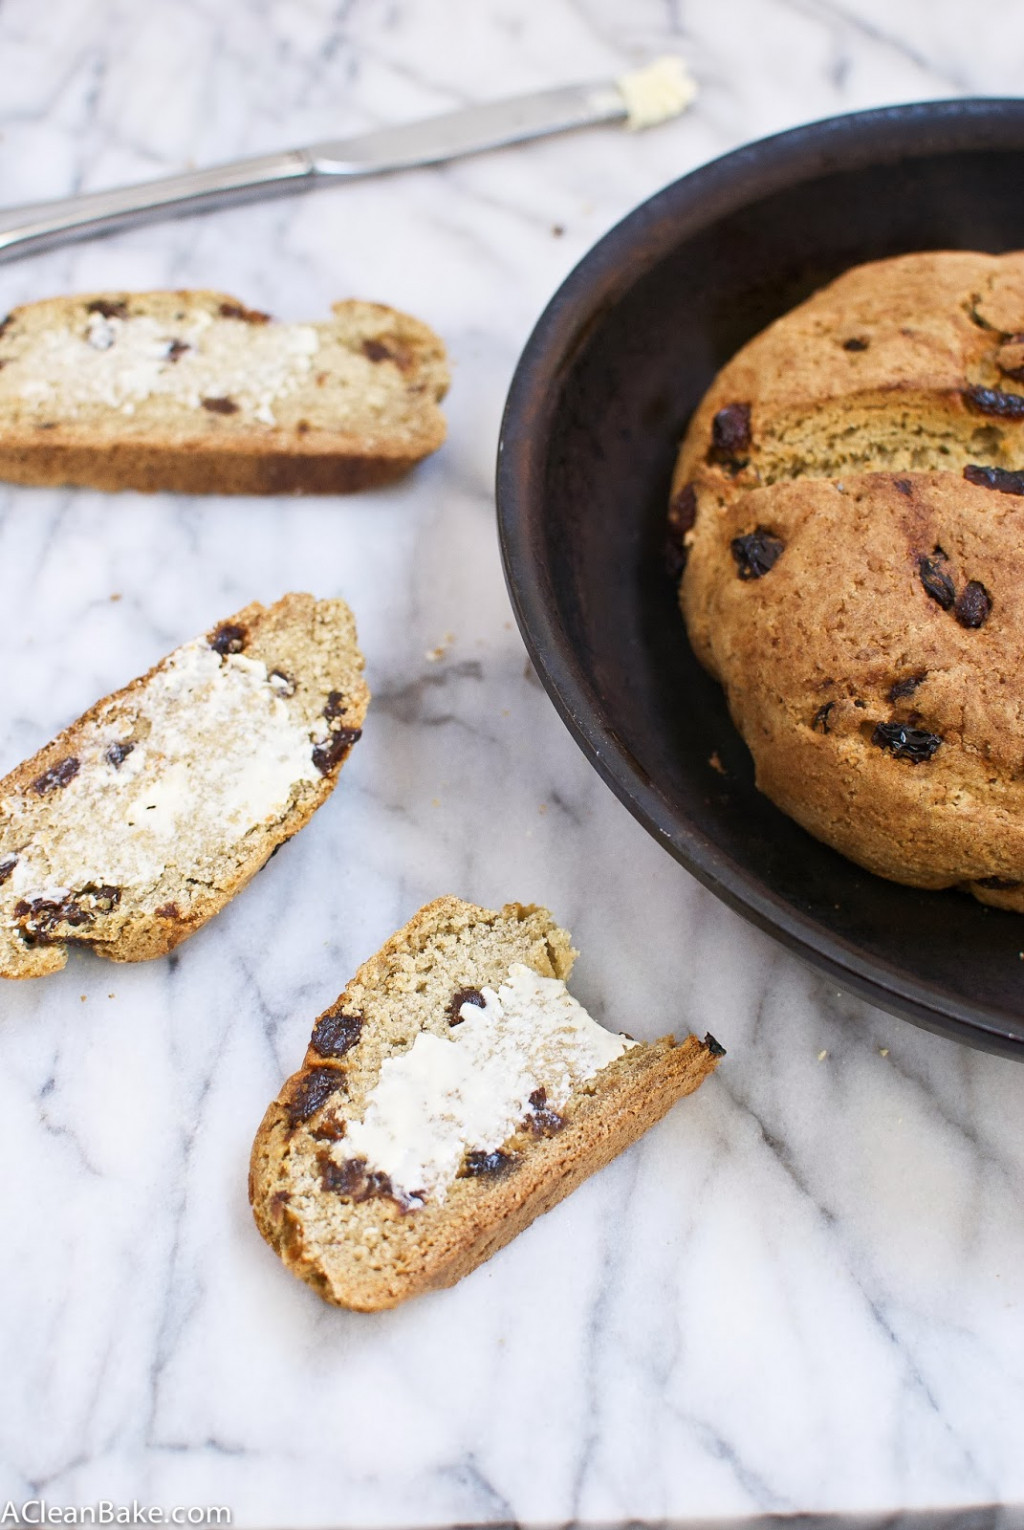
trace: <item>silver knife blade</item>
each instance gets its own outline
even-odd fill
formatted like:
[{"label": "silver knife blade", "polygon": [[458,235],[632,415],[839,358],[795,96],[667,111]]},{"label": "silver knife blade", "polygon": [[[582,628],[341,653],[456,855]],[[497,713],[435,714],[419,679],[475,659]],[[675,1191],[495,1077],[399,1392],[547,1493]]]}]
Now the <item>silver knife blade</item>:
[{"label": "silver knife blade", "polygon": [[0,210],[0,261],[127,226],[307,189],[339,179],[360,177],[433,164],[542,136],[627,117],[626,100],[613,81],[563,87],[466,108],[415,122],[291,151],[250,158],[135,185]]},{"label": "silver knife blade", "polygon": [[468,107],[409,124],[385,128],[344,140],[314,145],[302,151],[310,156],[317,173],[339,176],[359,175],[434,164],[547,135],[626,117],[625,97],[612,81],[552,89]]}]

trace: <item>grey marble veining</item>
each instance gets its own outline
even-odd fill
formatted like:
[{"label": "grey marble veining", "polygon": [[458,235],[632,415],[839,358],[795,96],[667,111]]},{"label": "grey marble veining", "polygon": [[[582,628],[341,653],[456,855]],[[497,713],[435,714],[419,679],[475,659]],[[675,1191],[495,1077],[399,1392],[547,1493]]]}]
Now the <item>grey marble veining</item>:
[{"label": "grey marble veining", "polygon": [[[757,1514],[1024,1503],[1024,1148],[1020,1068],[928,1036],[840,994],[720,905],[654,845],[587,766],[532,675],[503,590],[491,489],[500,410],[515,360],[545,300],[597,236],[663,183],[744,140],[837,110],[965,93],[1013,93],[1023,76],[1024,9],[992,0],[417,0],[4,0],[0,7],[0,203],[57,195],[312,140],[573,78],[611,75],[666,50],[686,53],[703,91],[685,118],[644,136],[601,128],[450,166],[142,229],[0,267],[2,307],[71,289],[216,286],[287,318],[317,318],[334,298],[359,294],[411,310],[444,335],[454,362],[447,447],[400,487],[340,502],[199,500],[0,488],[0,772],[9,768],[92,702],[237,606],[294,588],[346,596],[356,612],[374,696],[366,731],[330,802],[224,914],[167,960],[123,969],[81,956],[60,975],[0,993],[0,1502],[227,1504],[244,1526],[424,1526],[475,1521],[729,1520]],[[548,902],[582,948],[573,990],[600,1018],[644,1036],[710,1027],[730,1051],[716,1078],[627,1154],[459,1287],[374,1318],[333,1311],[286,1274],[255,1233],[244,1196],[248,1146],[266,1103],[301,1057],[311,1021],[363,959],[422,902],[448,890],[490,905],[514,898]]]}]

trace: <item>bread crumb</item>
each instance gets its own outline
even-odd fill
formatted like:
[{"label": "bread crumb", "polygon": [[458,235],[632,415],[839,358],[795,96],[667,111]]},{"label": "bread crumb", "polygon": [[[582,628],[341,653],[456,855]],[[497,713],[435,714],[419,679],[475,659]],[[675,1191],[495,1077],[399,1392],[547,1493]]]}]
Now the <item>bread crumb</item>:
[{"label": "bread crumb", "polygon": [[119,602],[122,598],[122,594],[119,592],[114,592],[109,597],[110,602]]},{"label": "bread crumb", "polygon": [[713,751],[708,759],[709,766],[722,776],[725,776],[726,772],[717,751]]},{"label": "bread crumb", "polygon": [[554,224],[551,228],[551,234],[555,237],[562,237],[565,232],[564,226],[560,224]]},{"label": "bread crumb", "polygon": [[424,657],[429,663],[438,662],[445,657],[451,644],[455,642],[455,635],[447,631],[440,642],[433,648],[426,650]]},{"label": "bread crumb", "polygon": [[823,1048],[818,1054],[818,1061],[820,1062],[826,1059],[829,1055],[827,1050]]},{"label": "bread crumb", "polygon": [[87,998],[87,994],[81,994],[80,997],[81,1002],[86,1002]]},{"label": "bread crumb", "polygon": [[889,1048],[883,1047],[879,1049],[879,1055],[884,1058],[887,1058],[889,1055]]}]

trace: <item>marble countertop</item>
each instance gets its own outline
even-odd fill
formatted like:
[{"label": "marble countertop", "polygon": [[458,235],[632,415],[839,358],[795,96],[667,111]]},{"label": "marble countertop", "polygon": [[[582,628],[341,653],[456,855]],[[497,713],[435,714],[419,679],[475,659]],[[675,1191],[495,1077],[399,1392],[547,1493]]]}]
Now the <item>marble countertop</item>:
[{"label": "marble countertop", "polygon": [[[356,294],[410,310],[444,335],[453,359],[449,444],[399,487],[342,500],[200,500],[0,487],[0,773],[91,703],[245,602],[300,588],[348,598],[356,613],[375,697],[365,735],[328,806],[228,910],[169,959],[127,968],[77,956],[62,974],[0,994],[0,1511],[7,1504],[229,1506],[236,1526],[313,1527],[739,1519],[773,1513],[1024,1504],[1024,1146],[1021,1067],[927,1035],[838,992],[720,904],[655,845],[589,768],[533,676],[504,591],[496,541],[492,478],[500,412],[516,357],[544,303],[592,241],[660,185],[746,140],[821,115],[894,101],[1019,90],[1024,62],[1024,10],[994,0],[398,0],[5,0],[0,7],[0,204],[64,194],[341,134],[569,79],[610,76],[670,50],[687,55],[703,93],[686,117],[642,136],[602,127],[453,165],[145,228],[0,266],[2,308],[62,291],[173,286],[217,287],[288,319],[322,317],[332,299]],[[730,1053],[714,1079],[633,1149],[456,1289],[372,1318],[330,1309],[284,1271],[254,1230],[244,1192],[248,1147],[266,1104],[301,1057],[312,1020],[366,956],[422,903],[448,890],[491,906],[514,898],[547,902],[582,949],[573,990],[602,1019],[640,1035],[711,1028]]]}]

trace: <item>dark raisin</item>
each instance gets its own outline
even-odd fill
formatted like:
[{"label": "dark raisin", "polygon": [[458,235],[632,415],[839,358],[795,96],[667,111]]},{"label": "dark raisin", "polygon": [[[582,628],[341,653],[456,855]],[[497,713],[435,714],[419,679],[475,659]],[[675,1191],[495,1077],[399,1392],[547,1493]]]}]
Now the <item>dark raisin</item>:
[{"label": "dark raisin", "polygon": [[972,387],[964,390],[963,397],[969,408],[986,415],[1015,420],[1024,418],[1024,394],[1010,393],[999,390],[977,387]]},{"label": "dark raisin", "polygon": [[223,624],[217,628],[209,635],[207,640],[210,647],[222,657],[231,654],[237,654],[244,649],[247,638],[247,632],[244,627],[232,624]]},{"label": "dark raisin", "polygon": [[869,345],[869,341],[859,337],[851,337],[842,343],[845,350],[849,352],[862,352],[867,350]]},{"label": "dark raisin", "polygon": [[346,1079],[342,1070],[327,1067],[319,1068],[315,1067],[302,1074],[292,1091],[286,1106],[290,1126],[294,1127],[313,1116],[333,1093],[346,1088]]},{"label": "dark raisin", "polygon": [[784,543],[763,527],[758,526],[752,533],[734,538],[731,543],[731,551],[737,565],[738,577],[743,580],[751,580],[760,578],[770,571],[784,551]]},{"label": "dark raisin", "polygon": [[290,697],[296,693],[296,681],[278,668],[270,672],[269,679],[277,682],[274,686],[275,693],[281,696]]},{"label": "dark raisin", "polygon": [[362,1187],[365,1180],[366,1161],[362,1159],[349,1159],[338,1165],[326,1152],[320,1158],[321,1181],[324,1189],[342,1195],[351,1195]]},{"label": "dark raisin", "polygon": [[403,372],[407,372],[412,364],[414,358],[409,346],[393,335],[387,339],[369,339],[363,342],[361,348],[363,354],[374,364],[390,360]]},{"label": "dark raisin", "polygon": [[155,909],[155,913],[157,917],[174,920],[179,920],[181,917],[179,907],[175,902],[171,901]]},{"label": "dark raisin", "polygon": [[7,881],[18,862],[18,856],[11,856],[0,861],[0,885]]},{"label": "dark raisin", "polygon": [[826,734],[830,733],[829,716],[835,705],[835,701],[829,701],[818,708],[814,715],[812,726],[814,730]]},{"label": "dark raisin", "polygon": [[335,1013],[329,1011],[319,1018],[312,1032],[311,1047],[322,1057],[341,1057],[357,1044],[364,1024],[364,1017],[358,1014],[349,1014],[342,1011]]},{"label": "dark raisin", "polygon": [[44,942],[61,926],[77,928],[93,924],[98,915],[110,912],[120,901],[121,891],[119,887],[104,884],[87,886],[60,899],[45,899],[21,900],[15,905],[14,914],[24,924],[24,933],[31,939]]},{"label": "dark raisin", "polygon": [[904,478],[894,479],[893,487],[899,492],[908,498],[912,496],[912,483],[907,479]]},{"label": "dark raisin", "polygon": [[467,987],[459,990],[454,994],[447,1007],[446,1013],[450,1027],[462,1023],[461,1008],[463,1004],[469,1004],[483,1008],[486,1004],[483,995],[478,988]]},{"label": "dark raisin", "polygon": [[325,775],[345,756],[348,750],[361,736],[362,730],[358,728],[340,728],[331,733],[325,744],[317,745],[312,752],[312,761],[319,771]]},{"label": "dark raisin", "polygon": [[105,752],[105,759],[113,768],[117,769],[134,749],[135,745],[133,741],[115,741],[108,746]]},{"label": "dark raisin", "polygon": [[86,309],[87,313],[95,313],[105,318],[112,318],[125,319],[129,316],[127,306],[124,300],[110,300],[99,298],[88,303]]},{"label": "dark raisin", "polygon": [[993,890],[1003,890],[1007,891],[1019,889],[1023,885],[1020,881],[1008,879],[997,876],[988,876],[974,879],[977,886]]},{"label": "dark raisin", "polygon": [[1024,496],[1024,471],[1015,471],[973,464],[968,464],[963,471],[963,477],[970,483],[1003,493],[1018,496]]},{"label": "dark raisin", "polygon": [[972,579],[964,588],[957,599],[954,612],[956,619],[961,626],[968,629],[980,628],[986,621],[992,609],[991,597],[983,584]]},{"label": "dark raisin", "polygon": [[368,1171],[365,1159],[348,1159],[339,1165],[325,1153],[318,1158],[323,1188],[351,1199],[357,1203],[376,1197],[395,1195],[392,1183],[386,1172]]},{"label": "dark raisin", "polygon": [[329,723],[344,713],[346,705],[345,699],[342,693],[333,689],[329,694],[323,710],[323,716]]},{"label": "dark raisin", "polygon": [[689,482],[671,499],[668,516],[670,526],[680,538],[691,530],[695,523],[697,510],[696,484]]},{"label": "dark raisin", "polygon": [[888,701],[893,702],[902,699],[914,693],[927,676],[927,670],[922,670],[894,682],[888,691]]},{"label": "dark raisin", "polygon": [[33,939],[44,940],[51,935],[57,927],[63,925],[75,928],[94,923],[95,913],[70,897],[63,899],[51,900],[40,898],[30,900],[19,900],[14,909],[15,917],[24,924],[25,933]]},{"label": "dark raisin", "polygon": [[937,735],[899,723],[878,723],[872,735],[872,741],[876,746],[888,750],[896,759],[904,759],[914,764],[930,761],[942,743],[942,739]]},{"label": "dark raisin", "polygon": [[212,413],[223,415],[231,415],[239,411],[240,406],[232,399],[228,397],[203,397],[200,402],[203,408]]},{"label": "dark raisin", "polygon": [[166,358],[169,362],[173,363],[178,361],[182,355],[189,351],[191,348],[187,343],[179,339],[175,338],[169,342]]},{"label": "dark raisin", "polygon": [[748,403],[733,403],[722,408],[715,414],[712,424],[712,445],[709,455],[712,460],[731,462],[751,446],[751,409]]},{"label": "dark raisin", "polygon": [[565,1118],[547,1103],[547,1093],[545,1087],[540,1087],[531,1093],[529,1100],[531,1111],[525,1122],[526,1129],[536,1136],[546,1136],[553,1135],[565,1127]]},{"label": "dark raisin", "polygon": [[218,309],[219,317],[238,320],[251,324],[261,325],[270,322],[270,315],[264,312],[246,307],[240,303],[228,302],[222,302]]},{"label": "dark raisin", "polygon": [[704,1042],[710,1054],[715,1057],[722,1057],[726,1055],[726,1050],[710,1032],[705,1035]]},{"label": "dark raisin", "polygon": [[953,581],[941,566],[945,559],[945,554],[937,547],[932,557],[919,557],[918,564],[921,581],[928,595],[945,610],[949,610],[955,602],[956,593]]},{"label": "dark raisin", "polygon": [[472,1150],[466,1153],[458,1177],[502,1176],[513,1168],[516,1162],[516,1155],[498,1150],[489,1151],[481,1150]]},{"label": "dark raisin", "polygon": [[697,508],[696,489],[694,483],[687,483],[672,499],[669,506],[665,555],[666,566],[671,577],[678,578],[685,567],[688,554],[686,536],[695,523]]},{"label": "dark raisin", "polygon": [[324,1141],[339,1141],[347,1135],[347,1124],[343,1117],[328,1118],[310,1130],[310,1134],[314,1139]]},{"label": "dark raisin", "polygon": [[31,783],[31,790],[40,795],[44,795],[58,788],[66,786],[79,772],[80,762],[75,756],[65,758],[44,772]]}]

